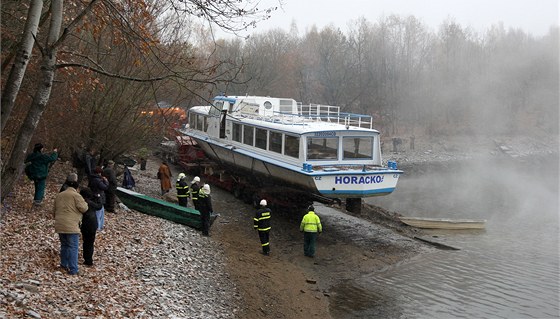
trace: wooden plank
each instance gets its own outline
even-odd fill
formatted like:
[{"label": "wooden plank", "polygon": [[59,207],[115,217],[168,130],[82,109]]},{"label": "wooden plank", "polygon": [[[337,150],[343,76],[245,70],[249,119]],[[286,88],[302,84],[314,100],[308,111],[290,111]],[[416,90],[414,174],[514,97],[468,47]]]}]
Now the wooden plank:
[{"label": "wooden plank", "polygon": [[398,218],[404,223],[410,226],[419,228],[436,229],[484,229],[486,220],[466,219],[457,219],[435,218],[411,217],[406,217],[402,216]]}]

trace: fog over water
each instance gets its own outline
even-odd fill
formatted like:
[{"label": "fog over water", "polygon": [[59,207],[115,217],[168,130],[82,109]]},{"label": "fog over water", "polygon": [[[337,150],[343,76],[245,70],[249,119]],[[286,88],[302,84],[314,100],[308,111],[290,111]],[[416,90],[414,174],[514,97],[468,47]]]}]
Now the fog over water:
[{"label": "fog over water", "polygon": [[332,302],[332,312],[336,318],[367,318],[376,317],[401,318],[560,318],[559,249],[559,182],[558,155],[546,158],[519,160],[491,158],[466,164],[449,164],[410,169],[399,181],[398,189],[389,196],[369,199],[365,201],[408,216],[487,219],[486,229],[482,231],[454,231],[432,230],[425,233],[424,237],[461,249],[457,251],[440,250],[421,255],[383,272],[372,273],[340,285]]}]

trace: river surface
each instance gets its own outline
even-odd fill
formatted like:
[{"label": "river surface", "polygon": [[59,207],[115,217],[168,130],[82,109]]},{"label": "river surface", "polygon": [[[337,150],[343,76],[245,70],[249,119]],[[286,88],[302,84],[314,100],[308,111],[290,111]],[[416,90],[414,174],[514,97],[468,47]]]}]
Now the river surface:
[{"label": "river surface", "polygon": [[460,250],[438,250],[417,256],[411,260],[382,272],[376,272],[342,283],[333,289],[336,293],[331,302],[331,312],[334,318],[560,318],[559,260],[559,162],[557,155],[531,160],[490,159],[468,164],[447,164],[440,167],[433,166],[405,173],[401,178],[397,189],[393,194],[383,197],[366,199],[367,203],[377,205],[405,216],[486,219],[486,230],[453,231],[431,230],[422,237],[454,247]]}]

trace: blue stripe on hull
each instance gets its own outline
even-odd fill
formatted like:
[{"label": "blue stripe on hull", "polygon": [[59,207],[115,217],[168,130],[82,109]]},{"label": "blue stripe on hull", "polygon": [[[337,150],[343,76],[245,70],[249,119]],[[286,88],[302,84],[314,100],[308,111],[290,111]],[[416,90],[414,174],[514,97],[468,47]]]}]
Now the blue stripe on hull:
[{"label": "blue stripe on hull", "polygon": [[319,190],[320,193],[325,196],[333,195],[342,196],[368,196],[382,195],[389,194],[393,192],[395,188],[383,188],[385,189],[367,190],[366,191],[358,190],[353,191],[347,190],[349,191],[343,190],[338,191],[336,190]]}]

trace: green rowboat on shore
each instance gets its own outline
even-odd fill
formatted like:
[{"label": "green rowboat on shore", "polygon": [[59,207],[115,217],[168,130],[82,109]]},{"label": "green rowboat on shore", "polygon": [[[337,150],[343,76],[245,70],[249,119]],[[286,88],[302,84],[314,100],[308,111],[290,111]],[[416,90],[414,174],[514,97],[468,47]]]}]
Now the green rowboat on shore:
[{"label": "green rowboat on shore", "polygon": [[[162,218],[200,230],[202,227],[200,215],[199,211],[192,208],[184,207],[168,202],[141,194],[121,187],[117,187],[116,194],[122,203],[128,207],[142,213]],[[218,215],[217,214],[213,214],[210,219],[211,225]]]}]

